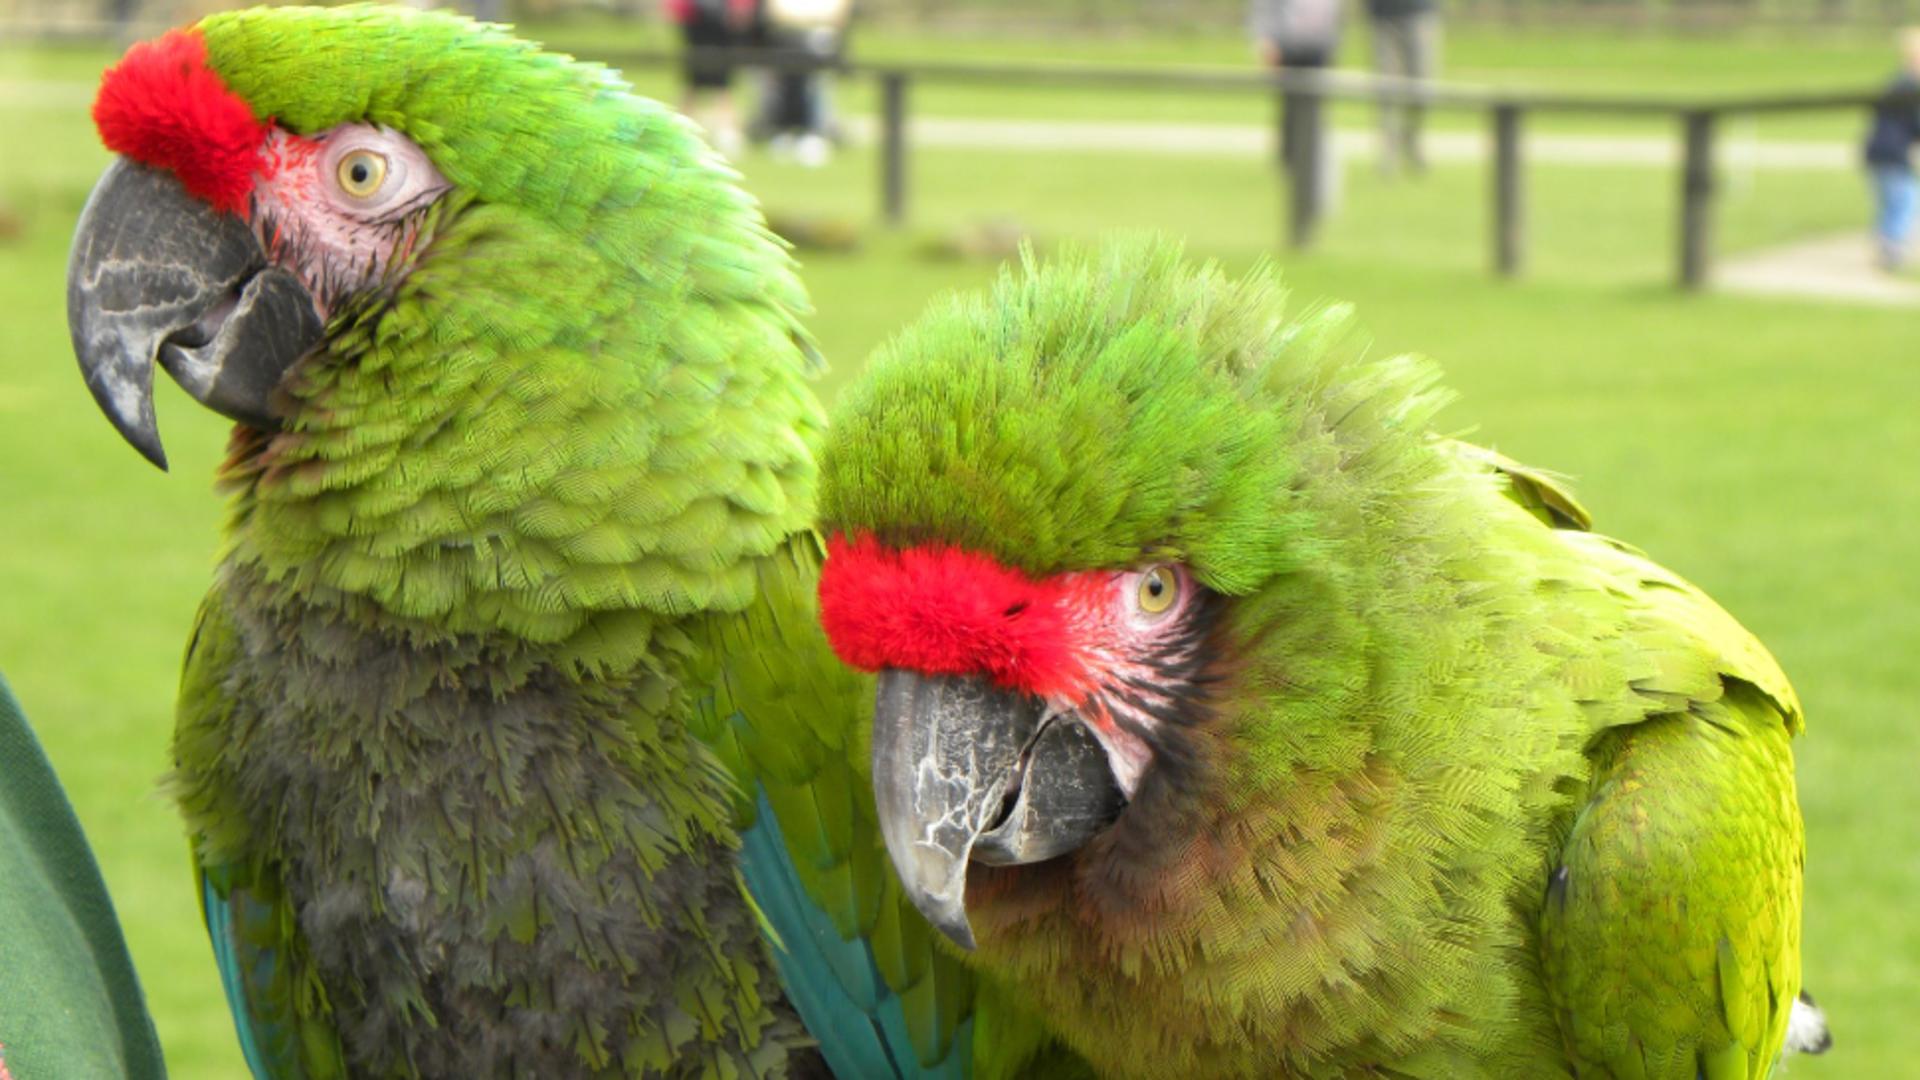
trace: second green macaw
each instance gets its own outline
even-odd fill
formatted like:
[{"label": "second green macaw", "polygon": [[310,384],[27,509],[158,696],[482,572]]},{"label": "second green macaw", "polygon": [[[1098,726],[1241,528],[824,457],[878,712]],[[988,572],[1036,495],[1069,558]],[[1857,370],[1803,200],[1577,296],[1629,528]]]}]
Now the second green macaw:
[{"label": "second green macaw", "polygon": [[1003,277],[990,296],[946,302],[891,342],[840,400],[822,459],[823,619],[841,657],[879,675],[873,774],[888,847],[922,910],[990,973],[1044,1013],[1070,1045],[1108,1076],[1760,1079],[1784,1047],[1825,1048],[1823,1021],[1800,993],[1803,840],[1789,744],[1804,722],[1793,690],[1764,648],[1702,592],[1627,545],[1590,531],[1588,513],[1551,477],[1429,430],[1444,395],[1428,362],[1359,357],[1340,306],[1289,316],[1269,273],[1232,281],[1165,244],[1131,243],[1026,266]]},{"label": "second green macaw", "polygon": [[74,345],[94,397],[128,441],[163,464],[151,393],[156,362],[196,399],[238,422],[220,478],[231,500],[223,554],[187,650],[171,781],[189,826],[207,926],[246,1057],[256,1077],[779,1076],[831,1068],[845,1076],[994,1075],[1044,1049],[1037,1024],[997,1007],[906,901],[883,853],[868,791],[864,680],[835,663],[815,623],[814,449],[823,421],[806,380],[817,359],[799,322],[807,303],[790,258],[689,122],[631,92],[612,74],[447,14],[354,6],[227,12],[136,47],[104,77],[93,116],[117,162],[93,192],[74,244],[68,294]]}]

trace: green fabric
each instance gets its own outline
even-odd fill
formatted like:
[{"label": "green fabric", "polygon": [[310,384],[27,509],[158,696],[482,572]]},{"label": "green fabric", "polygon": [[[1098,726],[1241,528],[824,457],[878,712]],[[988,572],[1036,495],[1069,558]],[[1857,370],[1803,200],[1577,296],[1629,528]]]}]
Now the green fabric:
[{"label": "green fabric", "polygon": [[15,1080],[89,1080],[96,1077],[164,1077],[157,1038],[107,892],[79,824],[52,769],[5,682],[0,677],[0,1045],[0,1061]]}]

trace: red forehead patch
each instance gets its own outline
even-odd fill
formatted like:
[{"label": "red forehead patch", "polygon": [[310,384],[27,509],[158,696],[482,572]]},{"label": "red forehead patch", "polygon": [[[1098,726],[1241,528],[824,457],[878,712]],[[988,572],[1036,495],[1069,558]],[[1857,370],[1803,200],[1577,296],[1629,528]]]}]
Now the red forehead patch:
[{"label": "red forehead patch", "polygon": [[1040,695],[1078,696],[1087,690],[1088,677],[1072,640],[1071,607],[1076,591],[1070,576],[1038,582],[981,554],[937,546],[891,550],[868,535],[850,540],[837,536],[831,539],[819,587],[821,621],[836,652],[848,665],[871,672],[890,667],[930,674],[986,676],[1001,685]]},{"label": "red forehead patch", "polygon": [[224,211],[243,212],[269,125],[256,119],[250,107],[207,66],[205,41],[193,30],[174,30],[157,39],[132,46],[120,63],[106,70],[91,114],[106,148],[137,161],[173,172],[190,192]]}]

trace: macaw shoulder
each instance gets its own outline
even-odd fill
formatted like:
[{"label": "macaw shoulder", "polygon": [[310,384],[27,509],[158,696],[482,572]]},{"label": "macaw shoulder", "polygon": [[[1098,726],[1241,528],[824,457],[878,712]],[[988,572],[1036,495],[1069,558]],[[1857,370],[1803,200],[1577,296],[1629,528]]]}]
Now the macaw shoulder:
[{"label": "macaw shoulder", "polygon": [[1535,582],[1543,600],[1542,616],[1550,629],[1577,639],[1557,642],[1552,631],[1542,640],[1543,649],[1585,654],[1563,670],[1583,705],[1599,705],[1596,683],[1604,683],[1631,693],[1620,701],[1631,706],[1603,718],[1602,728],[1673,710],[1701,712],[1711,719],[1729,718],[1719,704],[1733,682],[1753,687],[1769,702],[1791,734],[1805,728],[1800,701],[1777,661],[1762,643],[1704,591],[1629,544],[1594,530],[1593,517],[1561,476],[1521,464],[1497,452],[1456,440],[1439,440],[1441,451],[1469,468],[1491,473],[1498,492],[1537,522]]}]

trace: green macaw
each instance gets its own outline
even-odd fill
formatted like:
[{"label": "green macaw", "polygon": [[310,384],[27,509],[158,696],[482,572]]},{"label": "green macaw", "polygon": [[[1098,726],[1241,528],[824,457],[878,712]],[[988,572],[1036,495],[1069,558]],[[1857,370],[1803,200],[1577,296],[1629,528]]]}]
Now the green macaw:
[{"label": "green macaw", "polygon": [[835,662],[814,616],[820,545],[811,530],[822,414],[806,380],[818,361],[800,322],[808,304],[791,260],[690,122],[631,92],[615,75],[451,15],[359,6],[226,12],[134,48],[104,77],[93,115],[105,144],[119,155],[83,211],[69,273],[74,348],[97,402],[130,443],[163,465],[151,394],[156,361],[197,400],[238,422],[219,481],[231,500],[224,550],[186,653],[171,784],[186,818],[207,924],[248,1065],[259,1077],[785,1075],[830,1067],[844,1076],[995,1075],[1047,1050],[1036,1021],[997,1007],[907,902],[884,854],[869,794],[866,681]]},{"label": "green macaw", "polygon": [[1445,395],[1429,362],[1358,359],[1340,305],[1288,317],[1270,273],[1230,280],[1163,243],[1130,242],[1023,266],[982,297],[948,301],[891,341],[836,406],[822,462],[823,622],[842,659],[880,674],[873,740],[875,793],[890,852],[921,909],[1105,1076],[1764,1078],[1797,1015],[1797,1044],[1824,1045],[1818,1014],[1799,995],[1803,841],[1789,743],[1803,723],[1793,690],[1762,646],[1701,592],[1629,546],[1590,531],[1587,512],[1551,477],[1429,430]]}]

